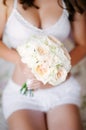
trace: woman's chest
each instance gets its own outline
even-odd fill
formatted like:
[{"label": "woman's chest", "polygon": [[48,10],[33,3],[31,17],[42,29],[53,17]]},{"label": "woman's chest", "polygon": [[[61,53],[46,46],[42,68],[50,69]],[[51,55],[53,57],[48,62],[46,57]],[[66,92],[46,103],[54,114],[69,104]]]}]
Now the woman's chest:
[{"label": "woman's chest", "polygon": [[[13,10],[11,14],[8,19],[4,32],[3,37],[3,41],[6,43],[11,45],[9,46],[16,48],[17,45],[25,43],[31,35],[37,35],[41,34],[52,35],[56,37],[60,40],[62,41],[69,35],[70,31],[70,24],[68,20],[68,14],[66,10],[63,10],[63,11],[59,9],[59,12],[61,13],[57,13],[57,6],[53,5],[51,5],[56,7],[54,11],[48,9],[50,9],[50,6],[48,7],[45,6],[45,9],[40,10],[40,12],[34,12],[34,10],[33,9],[31,14],[31,11],[28,15],[28,20],[27,17],[27,12],[20,13],[17,9],[13,9]],[[8,40],[8,43],[7,42]]]},{"label": "woman's chest", "polygon": [[[37,5],[38,9],[34,7],[32,7],[32,6],[26,9],[24,9],[22,5],[17,1],[17,4],[15,9],[26,21],[30,23],[34,26],[38,28],[43,29],[48,28],[55,24],[60,18],[63,12],[63,8],[58,4],[57,0],[50,0],[50,3],[49,0],[43,1],[45,2],[41,1],[35,0],[35,3],[33,4]],[[10,12],[13,12],[14,8],[13,10],[13,5],[12,8],[8,8],[8,16],[7,16],[9,20],[9,18],[12,13]],[[64,2],[60,3],[63,4],[63,3]]]}]

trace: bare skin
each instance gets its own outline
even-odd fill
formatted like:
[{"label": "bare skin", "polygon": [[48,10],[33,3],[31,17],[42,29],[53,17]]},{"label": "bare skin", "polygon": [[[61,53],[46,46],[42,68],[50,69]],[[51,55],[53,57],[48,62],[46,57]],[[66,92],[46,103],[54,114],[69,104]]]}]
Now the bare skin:
[{"label": "bare skin", "polygon": [[[37,111],[25,110],[20,110],[13,113],[8,119],[9,130],[47,130],[47,128],[46,124],[47,122],[48,128],[48,130],[82,130],[81,122],[80,117],[79,111],[77,107],[71,104],[67,105],[62,105],[54,108],[46,113],[46,122],[45,121],[45,114],[41,112]],[[62,14],[62,10],[57,3],[57,0],[45,0],[41,1],[37,0],[34,2],[41,8],[38,10],[34,8],[29,8],[28,10],[24,11],[21,5],[18,2],[18,11],[21,13],[24,18],[34,26],[41,29],[50,27],[55,24],[55,22],[59,19]],[[85,40],[86,42],[85,35],[85,24],[84,15],[81,16],[81,15],[76,14],[75,19],[76,19],[75,22],[72,23],[72,29],[74,39],[77,44],[77,46],[75,46],[74,50],[71,51],[70,54],[72,58],[72,65],[74,65],[76,64],[85,56],[86,52],[86,47]],[[34,78],[34,77],[30,71],[25,64],[21,63],[20,57],[17,52],[13,49],[9,49],[3,44],[2,39],[0,42],[0,57],[6,60],[15,64],[15,70],[13,76],[13,81],[21,85],[28,77],[29,76],[28,73]],[[0,38],[1,40],[3,34],[4,28],[9,17],[11,13],[13,6],[13,0],[7,0],[7,7],[5,7],[2,3],[1,1],[0,6],[1,11],[0,12],[0,19],[1,17],[0,24]],[[43,86],[40,81],[38,88],[40,85],[42,89],[43,87]],[[26,75],[24,75],[24,74],[26,70]],[[82,53],[77,53],[80,51]],[[77,28],[78,30],[78,35],[77,32]],[[47,87],[46,85],[44,88]],[[34,88],[35,90],[35,85]],[[10,54],[10,58],[9,56]]]},{"label": "bare skin", "polygon": [[26,110],[20,110],[18,111],[17,111],[12,114],[8,120],[9,128],[9,130],[46,130],[46,125],[44,113],[38,111]]},{"label": "bare skin", "polygon": [[81,123],[80,114],[78,108],[74,105],[68,104],[70,105],[64,105],[56,107],[53,109],[49,111],[48,111],[47,115],[48,129],[49,130],[83,130]]}]

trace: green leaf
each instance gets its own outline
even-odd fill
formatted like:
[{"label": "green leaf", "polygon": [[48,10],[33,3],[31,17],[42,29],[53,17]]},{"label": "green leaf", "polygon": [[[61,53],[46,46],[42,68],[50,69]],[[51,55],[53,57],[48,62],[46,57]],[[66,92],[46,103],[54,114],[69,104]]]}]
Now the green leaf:
[{"label": "green leaf", "polygon": [[20,90],[20,94],[21,93],[25,95],[27,94],[28,90],[27,84],[25,82]]},{"label": "green leaf", "polygon": [[28,88],[26,82],[25,82],[20,90],[20,93],[24,94],[22,95],[27,95],[28,91],[30,95],[31,96],[35,95],[33,93],[34,90],[32,89],[28,90]]},{"label": "green leaf", "polygon": [[56,67],[58,70],[60,66],[61,67],[63,66],[61,64],[57,64]]}]

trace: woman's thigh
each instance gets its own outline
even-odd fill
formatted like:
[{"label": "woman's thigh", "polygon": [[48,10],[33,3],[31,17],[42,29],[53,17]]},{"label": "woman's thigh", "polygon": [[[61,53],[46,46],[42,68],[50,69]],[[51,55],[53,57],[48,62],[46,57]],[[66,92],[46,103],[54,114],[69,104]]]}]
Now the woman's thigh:
[{"label": "woman's thigh", "polygon": [[82,126],[81,121],[79,110],[77,106],[69,104],[65,105],[63,105],[56,107],[53,109],[49,111],[48,110],[47,116],[48,130],[83,130]]},{"label": "woman's thigh", "polygon": [[8,118],[8,121],[7,119],[9,130],[46,130],[46,126],[44,113],[38,111],[28,110],[19,110],[15,112]]}]

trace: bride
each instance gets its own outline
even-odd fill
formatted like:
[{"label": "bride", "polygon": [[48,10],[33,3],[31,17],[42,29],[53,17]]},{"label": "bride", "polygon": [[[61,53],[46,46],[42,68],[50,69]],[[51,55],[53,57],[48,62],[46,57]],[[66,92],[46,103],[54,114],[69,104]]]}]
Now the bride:
[{"label": "bride", "polygon": [[77,82],[72,75],[68,77],[66,81],[58,86],[54,87],[48,84],[44,85],[40,81],[33,82],[32,86],[30,87],[34,89],[34,95],[32,98],[29,94],[26,96],[19,93],[21,86],[29,77],[33,79],[35,78],[31,72],[26,65],[22,63],[20,57],[16,51],[16,47],[21,44],[25,42],[32,34],[45,34],[54,36],[58,38],[62,43],[69,36],[71,32],[75,44],[75,48],[71,51],[70,50],[70,54],[72,61],[72,66],[76,65],[86,54],[86,41],[85,36],[86,32],[85,27],[85,14],[86,0],[75,0],[77,1],[69,0],[38,0],[1,0],[0,3],[0,58],[5,60],[14,64],[15,66],[14,72],[11,79],[10,78],[4,90],[2,98],[2,103],[4,116],[8,123],[9,130],[83,130],[80,117],[79,109],[80,103],[80,92],[81,86]]}]

